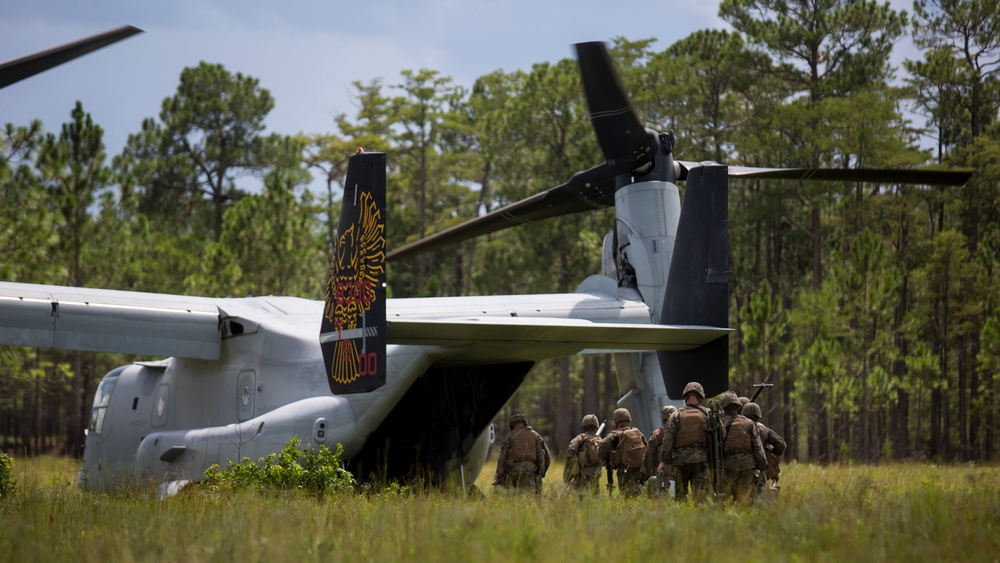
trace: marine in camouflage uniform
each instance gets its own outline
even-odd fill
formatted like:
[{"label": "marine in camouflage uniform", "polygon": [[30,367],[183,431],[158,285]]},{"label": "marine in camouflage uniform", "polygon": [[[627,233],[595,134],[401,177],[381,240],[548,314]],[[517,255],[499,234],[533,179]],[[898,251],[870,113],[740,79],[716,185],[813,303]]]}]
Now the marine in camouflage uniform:
[{"label": "marine in camouflage uniform", "polygon": [[511,431],[504,437],[500,447],[495,483],[504,485],[508,489],[526,490],[541,494],[542,481],[549,464],[549,453],[541,436],[528,425],[524,413],[516,410],[510,418],[509,425]]},{"label": "marine in camouflage uniform", "polygon": [[741,406],[738,397],[733,392],[726,392],[719,400],[720,407],[724,412],[721,422],[726,429],[723,445],[724,490],[737,502],[745,502],[751,500],[754,489],[754,474],[758,469],[761,473],[767,469],[766,454],[756,424],[748,418],[739,414]]},{"label": "marine in camouflage uniform", "polygon": [[641,478],[647,482],[648,492],[652,495],[657,495],[666,490],[668,482],[672,477],[672,471],[668,467],[662,474],[656,470],[660,460],[663,435],[667,421],[672,414],[678,409],[670,404],[661,408],[661,426],[653,430],[648,439],[647,448],[644,460]]},{"label": "marine in camouflage uniform", "polygon": [[670,416],[664,429],[658,471],[663,473],[672,467],[676,490],[675,499],[682,502],[688,494],[689,486],[693,500],[702,501],[707,497],[711,487],[711,478],[708,461],[708,437],[705,430],[709,414],[708,409],[702,406],[705,400],[704,389],[700,383],[690,382],[684,388],[683,395],[686,405]]},{"label": "marine in camouflage uniform", "polygon": [[564,472],[564,479],[572,488],[582,491],[589,490],[594,493],[598,492],[600,487],[601,465],[599,458],[590,463],[581,450],[592,442],[599,446],[601,439],[596,433],[599,427],[597,417],[591,414],[584,416],[581,424],[584,431],[571,440],[567,449],[567,460]]},{"label": "marine in camouflage uniform", "polygon": [[[611,470],[615,469],[620,493],[623,497],[637,497],[641,493],[643,482],[641,471],[641,456],[636,467],[630,468],[623,462],[624,455],[622,448],[625,433],[630,430],[635,430],[645,451],[647,444],[645,436],[639,431],[631,426],[631,414],[625,407],[614,410],[613,417],[616,427],[607,437],[602,440],[599,452],[601,461]],[[642,456],[646,455],[644,450]]]},{"label": "marine in camouflage uniform", "polygon": [[758,431],[765,449],[768,466],[764,474],[764,479],[771,481],[772,485],[776,485],[780,474],[780,463],[781,457],[786,449],[786,443],[780,435],[760,422],[762,415],[760,407],[755,403],[749,403],[743,406],[742,411],[743,416],[748,417],[757,424]]}]

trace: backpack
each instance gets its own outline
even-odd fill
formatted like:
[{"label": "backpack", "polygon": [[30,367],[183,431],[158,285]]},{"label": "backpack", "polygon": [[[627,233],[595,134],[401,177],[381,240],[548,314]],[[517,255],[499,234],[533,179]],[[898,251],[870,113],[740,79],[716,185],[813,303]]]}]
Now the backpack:
[{"label": "backpack", "polygon": [[600,462],[599,451],[601,440],[597,435],[586,438],[581,444],[577,454],[577,463],[581,469],[587,467],[599,466]]},{"label": "backpack", "polygon": [[631,427],[620,432],[616,454],[614,459],[617,467],[632,471],[641,469],[643,464],[646,448],[646,441],[644,436],[638,428]]}]

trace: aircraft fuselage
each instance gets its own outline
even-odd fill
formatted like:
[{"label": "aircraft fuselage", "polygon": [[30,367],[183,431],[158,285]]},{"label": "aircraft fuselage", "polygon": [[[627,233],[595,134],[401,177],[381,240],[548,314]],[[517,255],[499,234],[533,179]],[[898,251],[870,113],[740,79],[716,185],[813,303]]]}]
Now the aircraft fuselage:
[{"label": "aircraft fuselage", "polygon": [[[579,345],[566,342],[524,347],[522,354],[502,344],[485,342],[471,345],[388,345],[386,385],[372,392],[342,395],[331,394],[317,336],[324,303],[287,297],[264,297],[218,301],[226,314],[219,360],[172,358],[123,366],[105,376],[95,400],[79,482],[83,488],[104,489],[140,480],[168,481],[200,478],[210,465],[244,458],[257,459],[277,450],[294,435],[310,446],[342,444],[355,472],[389,478],[441,477],[455,470],[473,481],[482,466],[489,443],[490,421],[509,399],[537,359],[579,352]],[[600,294],[572,294],[412,299],[390,300],[387,320],[430,319],[545,317],[619,323],[649,323],[649,313],[644,303]],[[613,281],[597,282],[611,290]]]}]

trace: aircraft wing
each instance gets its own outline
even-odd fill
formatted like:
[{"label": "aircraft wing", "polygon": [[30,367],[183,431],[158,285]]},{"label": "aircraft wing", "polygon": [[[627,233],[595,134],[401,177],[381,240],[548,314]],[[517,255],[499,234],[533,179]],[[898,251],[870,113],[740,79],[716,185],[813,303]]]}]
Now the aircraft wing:
[{"label": "aircraft wing", "polygon": [[163,356],[174,356],[198,359],[219,359],[221,350],[220,311],[211,299],[204,298],[107,290],[0,282],[0,345],[10,345]]},{"label": "aircraft wing", "polygon": [[[732,329],[706,326],[650,325],[648,310],[643,303],[606,295],[609,291],[591,293],[406,299],[393,301],[387,329],[388,344],[419,345],[437,348],[436,356],[459,361],[491,361],[537,360],[577,353],[583,350],[621,351],[628,350],[689,350],[728,334]],[[24,346],[213,360],[220,358],[223,335],[221,320],[230,316],[262,322],[313,323],[318,325],[323,303],[304,300],[277,303],[276,298],[224,299],[111,290],[0,282],[0,345]]]},{"label": "aircraft wing", "polygon": [[408,319],[390,320],[388,330],[389,343],[396,344],[443,346],[500,345],[516,345],[523,353],[533,347],[546,348],[575,348],[580,350],[591,348],[625,350],[669,350],[678,351],[691,349],[728,334],[732,329],[715,327],[592,322],[580,319],[535,317],[487,317],[452,319]]}]

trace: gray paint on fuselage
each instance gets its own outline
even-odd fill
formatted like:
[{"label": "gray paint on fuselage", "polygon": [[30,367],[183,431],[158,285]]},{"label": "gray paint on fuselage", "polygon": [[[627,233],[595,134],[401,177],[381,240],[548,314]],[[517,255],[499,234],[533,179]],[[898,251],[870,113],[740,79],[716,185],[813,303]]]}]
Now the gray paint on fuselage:
[{"label": "gray paint on fuselage", "polygon": [[[255,459],[279,449],[295,434],[309,446],[344,444],[346,458],[358,452],[407,391],[434,361],[496,361],[518,355],[517,350],[500,344],[449,347],[389,345],[387,385],[372,392],[339,396],[330,395],[318,339],[323,302],[294,298],[216,299],[225,331],[218,360],[172,358],[153,364],[127,366],[121,373],[109,406],[109,419],[102,435],[88,435],[83,475],[85,486],[96,488],[132,482],[137,478],[165,479],[200,478],[208,466],[245,456]],[[588,285],[594,293],[390,300],[388,318],[415,318],[532,317],[649,324],[649,309],[642,303],[605,294],[614,290],[613,279],[592,279]],[[252,371],[256,385],[251,418],[240,412],[240,374]],[[525,359],[555,356],[578,351],[558,343],[538,345]],[[469,452],[463,460],[467,478],[474,479],[483,463]],[[156,418],[154,399],[158,389],[167,389],[166,412]],[[475,452],[485,452],[489,443],[483,435],[475,437]],[[327,423],[322,441],[315,429],[322,419]],[[240,325],[248,332],[230,331]],[[137,408],[133,411],[130,404],[137,398]]]}]

